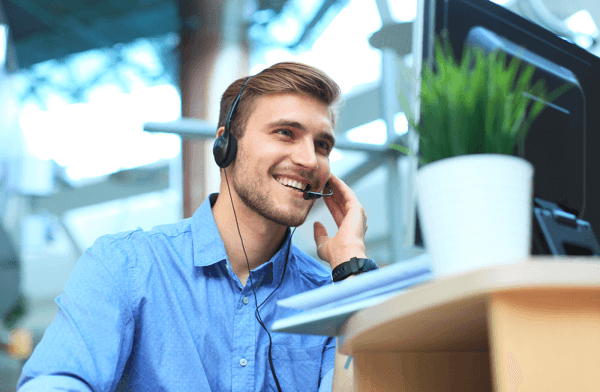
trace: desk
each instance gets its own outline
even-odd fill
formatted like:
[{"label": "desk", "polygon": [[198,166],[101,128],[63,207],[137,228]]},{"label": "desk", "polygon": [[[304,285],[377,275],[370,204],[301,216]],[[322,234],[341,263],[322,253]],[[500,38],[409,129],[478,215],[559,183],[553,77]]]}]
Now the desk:
[{"label": "desk", "polygon": [[355,391],[520,391],[600,391],[600,258],[540,258],[529,258],[521,263],[483,269],[426,283],[377,305],[353,314],[343,326],[340,335],[340,352],[354,357]]}]

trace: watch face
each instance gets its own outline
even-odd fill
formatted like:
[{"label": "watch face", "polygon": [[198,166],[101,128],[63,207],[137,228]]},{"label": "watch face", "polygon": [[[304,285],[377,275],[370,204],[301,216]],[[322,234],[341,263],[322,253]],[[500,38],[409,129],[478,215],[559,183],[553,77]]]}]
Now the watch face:
[{"label": "watch face", "polygon": [[365,272],[377,269],[377,266],[373,260],[369,259],[365,259],[361,260],[362,263],[361,270]]}]

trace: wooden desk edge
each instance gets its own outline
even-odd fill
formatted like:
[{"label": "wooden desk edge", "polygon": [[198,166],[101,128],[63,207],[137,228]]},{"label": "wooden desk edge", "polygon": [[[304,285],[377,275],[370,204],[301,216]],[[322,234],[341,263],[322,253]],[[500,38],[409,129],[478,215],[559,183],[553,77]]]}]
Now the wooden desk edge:
[{"label": "wooden desk edge", "polygon": [[[480,329],[480,320],[485,320],[486,305],[490,295],[498,292],[529,289],[541,290],[564,289],[568,290],[579,289],[600,290],[600,258],[590,258],[572,257],[564,258],[542,257],[532,257],[515,264],[486,268],[459,275],[445,277],[417,286],[413,290],[401,294],[375,306],[363,310],[351,316],[341,329],[339,336],[341,342],[340,351],[348,356],[357,351],[364,351],[366,346],[376,344],[378,340],[385,342],[385,336],[378,336],[376,331],[385,331],[386,326],[403,320],[415,323],[424,318],[431,323],[435,322],[442,323],[450,320],[444,318],[453,316],[444,314],[444,308],[453,310],[469,307],[479,314],[470,315],[471,328]],[[363,341],[368,337],[368,342]]]}]

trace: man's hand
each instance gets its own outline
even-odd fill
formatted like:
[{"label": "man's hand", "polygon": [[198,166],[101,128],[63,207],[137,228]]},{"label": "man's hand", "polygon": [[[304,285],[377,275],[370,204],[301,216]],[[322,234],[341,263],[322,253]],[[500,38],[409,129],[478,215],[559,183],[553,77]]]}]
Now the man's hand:
[{"label": "man's hand", "polygon": [[341,180],[332,174],[329,179],[329,183],[333,191],[333,196],[323,198],[325,203],[332,215],[335,222],[338,227],[338,232],[334,237],[329,238],[326,230],[321,222],[315,222],[314,227],[314,236],[317,247],[318,256],[323,260],[328,262],[333,269],[340,264],[349,260],[353,257],[366,258],[366,252],[364,243],[364,239],[367,228],[367,219],[364,210],[353,191]]}]

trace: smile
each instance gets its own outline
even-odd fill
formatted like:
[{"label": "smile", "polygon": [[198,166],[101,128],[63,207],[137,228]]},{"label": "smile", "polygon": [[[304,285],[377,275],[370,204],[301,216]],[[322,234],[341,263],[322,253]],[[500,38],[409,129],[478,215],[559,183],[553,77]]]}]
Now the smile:
[{"label": "smile", "polygon": [[306,189],[308,184],[303,182],[301,182],[287,178],[282,177],[278,177],[276,178],[275,178],[279,183],[285,186],[293,188],[301,192],[302,192]]}]

